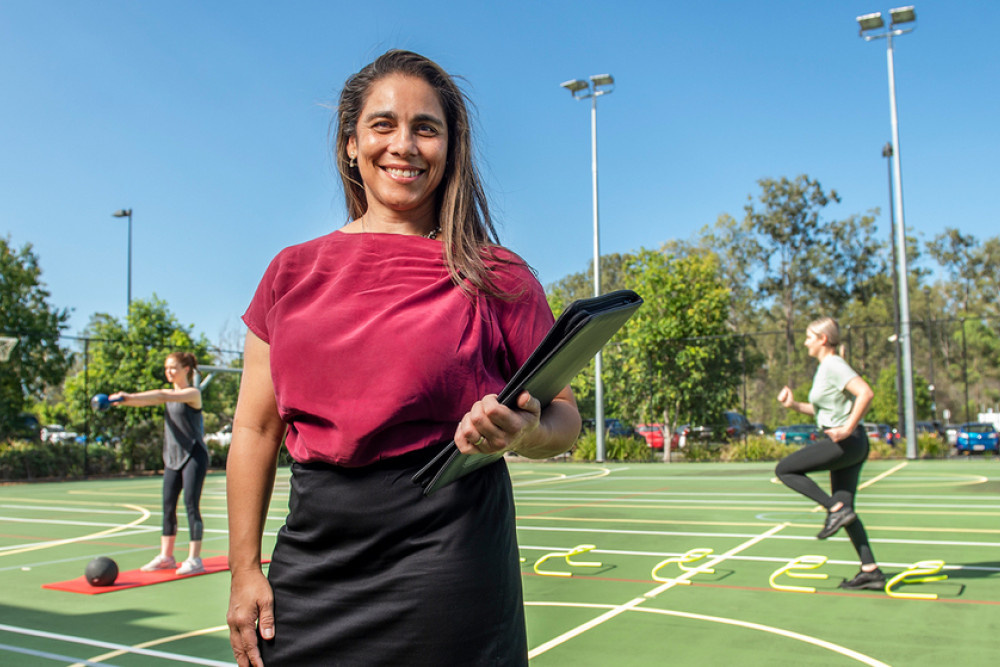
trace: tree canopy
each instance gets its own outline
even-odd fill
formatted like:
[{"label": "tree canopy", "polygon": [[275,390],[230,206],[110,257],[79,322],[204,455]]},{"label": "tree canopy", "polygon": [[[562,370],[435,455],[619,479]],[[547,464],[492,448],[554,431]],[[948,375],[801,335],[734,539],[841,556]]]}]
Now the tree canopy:
[{"label": "tree canopy", "polygon": [[17,338],[18,342],[6,362],[0,362],[0,438],[8,437],[15,432],[21,413],[50,387],[61,383],[72,360],[71,355],[59,345],[60,333],[66,329],[70,311],[59,309],[49,303],[50,294],[41,280],[39,260],[29,243],[18,249],[13,248],[9,238],[0,238],[0,334]]}]

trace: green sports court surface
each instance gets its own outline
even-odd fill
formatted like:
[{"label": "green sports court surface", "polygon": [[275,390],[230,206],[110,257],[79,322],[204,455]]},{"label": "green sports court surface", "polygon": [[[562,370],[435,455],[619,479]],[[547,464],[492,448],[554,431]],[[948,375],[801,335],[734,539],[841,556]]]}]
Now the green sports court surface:
[{"label": "green sports court surface", "polygon": [[[866,465],[858,507],[884,571],[892,577],[923,561],[944,561],[945,580],[908,583],[913,574],[892,588],[897,597],[876,591],[844,591],[836,585],[857,572],[855,555],[843,532],[824,542],[814,539],[824,517],[812,504],[773,481],[772,464],[631,464],[513,463],[531,665],[872,665],[996,665],[1000,632],[1000,460],[973,458],[934,461],[874,461]],[[80,577],[93,556],[110,556],[126,571],[149,561],[159,541],[160,477],[0,486],[0,665],[232,665],[225,620],[229,576],[222,572],[93,596],[41,588],[44,584]],[[202,506],[206,527],[204,557],[226,554],[225,475],[216,472],[207,479]],[[287,469],[279,477],[267,525],[266,554],[283,519],[287,490]],[[773,574],[803,556],[817,556],[813,564]],[[185,553],[183,510],[177,556]],[[815,592],[779,590],[775,585],[815,588]],[[788,573],[828,575],[811,579],[790,577]]]}]

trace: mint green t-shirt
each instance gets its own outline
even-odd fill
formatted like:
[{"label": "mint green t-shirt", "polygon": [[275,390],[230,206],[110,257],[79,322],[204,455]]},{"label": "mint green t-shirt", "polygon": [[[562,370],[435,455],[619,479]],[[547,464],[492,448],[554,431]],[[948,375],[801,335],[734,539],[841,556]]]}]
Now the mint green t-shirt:
[{"label": "mint green t-shirt", "polygon": [[851,368],[844,359],[834,354],[825,358],[818,366],[808,398],[814,409],[817,426],[823,429],[841,426],[847,423],[854,401],[854,396],[845,391],[847,384],[859,374]]}]

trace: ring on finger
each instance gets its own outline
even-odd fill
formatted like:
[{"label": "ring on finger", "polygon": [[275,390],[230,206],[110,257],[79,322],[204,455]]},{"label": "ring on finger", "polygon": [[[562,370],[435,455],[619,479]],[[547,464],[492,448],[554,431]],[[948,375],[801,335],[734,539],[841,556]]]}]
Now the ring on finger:
[{"label": "ring on finger", "polygon": [[474,447],[478,449],[479,448],[486,442],[485,436],[480,435],[480,436],[473,444]]}]

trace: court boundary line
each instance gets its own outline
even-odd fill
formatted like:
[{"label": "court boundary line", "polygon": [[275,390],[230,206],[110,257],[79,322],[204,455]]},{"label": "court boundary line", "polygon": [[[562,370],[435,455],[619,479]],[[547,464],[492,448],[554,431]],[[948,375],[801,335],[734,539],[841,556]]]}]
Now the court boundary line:
[{"label": "court boundary line", "polygon": [[193,664],[204,665],[208,667],[232,667],[232,663],[162,651],[131,647],[121,644],[50,632],[0,624],[0,630],[16,634],[77,644],[115,650],[123,650],[129,653]]},{"label": "court boundary line", "polygon": [[66,539],[43,542],[13,550],[6,548],[0,548],[0,557],[15,555],[23,553],[91,540],[120,532],[138,526],[147,520],[152,515],[149,511],[137,505],[123,504],[122,506],[130,508],[140,512],[142,516],[128,523],[86,535]]},{"label": "court boundary line", "polygon": [[[853,659],[873,667],[890,667],[888,664],[854,650],[829,641],[776,627],[732,618],[720,617],[681,611],[643,607],[631,607],[628,611],[672,616],[737,626],[752,630],[756,630],[798,641],[831,651]],[[590,603],[558,602],[526,602],[525,606],[535,606],[539,607],[552,606],[580,608],[606,608],[614,606]]]},{"label": "court boundary line", "polygon": [[706,563],[686,571],[674,580],[660,585],[648,592],[623,604],[615,606],[605,613],[562,634],[540,645],[529,652],[529,660],[542,654],[619,615],[636,607],[644,602],[677,585],[679,581],[688,579],[701,572],[754,545],[778,532],[784,528],[787,524],[779,524],[720,555],[714,557]]},{"label": "court boundary line", "polygon": [[[192,637],[202,636],[228,630],[228,625],[221,625],[159,638],[133,645],[133,648],[145,649],[150,647],[181,640]],[[97,663],[104,664],[106,660],[131,653],[131,649],[121,649],[90,658],[89,660],[81,661],[68,667],[84,667],[88,665]]]},{"label": "court boundary line", "polygon": [[[21,647],[0,643],[0,655],[4,652],[31,656],[59,662],[70,662],[77,661],[77,658],[60,654]],[[117,667],[110,663],[101,663],[84,660],[79,660],[75,667],[83,666],[90,667]]]}]

